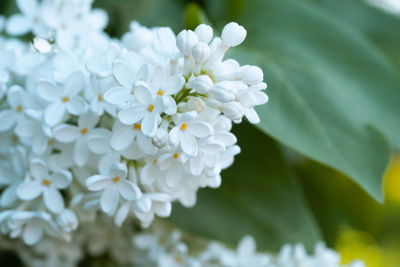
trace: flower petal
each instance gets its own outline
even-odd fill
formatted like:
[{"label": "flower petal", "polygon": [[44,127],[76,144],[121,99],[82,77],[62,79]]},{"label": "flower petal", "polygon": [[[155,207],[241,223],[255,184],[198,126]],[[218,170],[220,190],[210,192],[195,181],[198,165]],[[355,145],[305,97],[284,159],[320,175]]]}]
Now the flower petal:
[{"label": "flower petal", "polygon": [[54,128],[54,137],[59,141],[65,143],[69,143],[74,141],[78,139],[81,135],[80,131],[78,127],[66,124],[62,124],[64,125],[60,125]]},{"label": "flower petal", "polygon": [[117,151],[121,151],[125,149],[133,142],[135,135],[134,129],[131,127],[126,127],[122,126],[122,127],[118,129],[112,137],[111,140],[111,147]]},{"label": "flower petal", "polygon": [[78,120],[78,124],[80,128],[85,128],[90,129],[94,128],[97,123],[98,123],[100,119],[99,115],[98,117],[95,113],[89,111],[89,112],[86,113],[80,116]]},{"label": "flower petal", "polygon": [[51,102],[53,102],[61,98],[62,96],[62,90],[52,83],[48,81],[40,81],[37,85],[37,90],[39,97],[46,101]]},{"label": "flower petal", "polygon": [[86,185],[90,191],[98,191],[103,189],[107,187],[112,184],[112,181],[109,176],[101,175],[96,175],[89,177],[86,181]]},{"label": "flower petal", "polygon": [[6,28],[7,33],[11,35],[21,35],[26,33],[30,31],[31,27],[31,21],[29,20],[24,16],[20,14],[16,14],[11,16],[11,17],[7,19]]},{"label": "flower petal", "polygon": [[181,138],[183,133],[182,132],[179,128],[180,127],[175,127],[170,131],[169,135],[169,139],[172,145],[177,145],[179,142]]},{"label": "flower petal", "polygon": [[33,16],[37,10],[37,0],[16,0],[18,7],[21,11],[24,14],[29,16]]},{"label": "flower petal", "polygon": [[131,70],[131,68],[128,64],[123,61],[119,60],[116,60],[113,66],[114,75],[117,81],[123,86],[127,88],[132,88],[134,80],[134,75]]},{"label": "flower petal", "polygon": [[72,181],[72,177],[70,173],[67,171],[63,171],[65,172],[61,172],[53,173],[50,177],[51,183],[55,188],[59,189],[63,189],[67,187],[70,183]]},{"label": "flower petal", "polygon": [[127,217],[131,206],[131,203],[127,202],[125,202],[119,209],[116,214],[115,217],[114,222],[117,227],[120,227],[123,223]]},{"label": "flower petal", "polygon": [[28,224],[27,224],[23,232],[23,237],[22,235],[24,242],[28,245],[33,245],[37,243],[41,238],[43,234],[43,229],[42,225],[38,222],[32,222]]},{"label": "flower petal", "polygon": [[30,200],[34,199],[40,195],[42,193],[43,189],[43,188],[40,182],[38,181],[27,181],[18,186],[17,193],[17,194],[20,199],[23,200]]},{"label": "flower petal", "polygon": [[193,136],[200,138],[208,137],[209,136],[213,134],[213,128],[207,123],[199,121],[195,122],[189,123],[186,130],[190,132]]},{"label": "flower petal", "polygon": [[18,119],[18,115],[12,110],[2,110],[4,111],[0,111],[0,132],[9,130],[10,129],[15,125]]},{"label": "flower petal", "polygon": [[41,159],[33,159],[30,164],[30,172],[33,178],[34,178],[40,181],[48,176],[48,168],[45,162]]},{"label": "flower petal", "polygon": [[0,200],[0,204],[2,207],[6,207],[12,204],[16,201],[17,197],[17,190],[19,185],[20,184],[16,183],[7,188],[2,192]]},{"label": "flower petal", "polygon": [[8,90],[7,95],[7,101],[12,108],[17,108],[18,105],[22,105],[24,99],[26,99],[26,92],[20,87],[21,86],[15,85]]},{"label": "flower petal", "polygon": [[119,199],[119,195],[118,190],[116,186],[113,185],[106,188],[105,189],[101,197],[101,199],[100,204],[102,209],[106,214],[110,214],[114,212],[116,210],[118,203]]},{"label": "flower petal", "polygon": [[81,91],[82,91],[85,85],[85,78],[81,71],[76,71],[69,75],[64,85],[64,90],[63,94],[66,96],[71,97],[76,95]]},{"label": "flower petal", "polygon": [[110,150],[110,143],[109,138],[102,136],[89,136],[87,140],[88,147],[90,151],[96,154],[101,155],[108,153]]},{"label": "flower petal", "polygon": [[73,115],[80,115],[86,111],[87,105],[83,98],[79,96],[73,96],[75,97],[71,97],[69,101],[66,103],[67,111]]},{"label": "flower petal", "polygon": [[136,98],[140,103],[144,105],[148,105],[151,103],[152,99],[152,95],[150,89],[145,86],[141,85],[140,85],[136,87],[135,87],[134,91]]},{"label": "flower petal", "polygon": [[120,121],[124,124],[129,125],[133,124],[139,121],[144,118],[146,114],[146,110],[144,107],[138,106],[133,106],[124,109],[119,112],[118,117]]},{"label": "flower petal", "polygon": [[123,87],[113,87],[105,92],[104,95],[104,100],[110,104],[119,105],[126,102],[129,98],[131,95],[131,93],[127,88]]},{"label": "flower petal", "polygon": [[134,200],[135,200],[141,197],[141,193],[140,189],[136,185],[129,181],[125,180],[121,180],[116,184],[119,192],[123,198],[124,198],[129,201]]},{"label": "flower petal", "polygon": [[141,127],[143,134],[147,136],[152,137],[156,134],[157,130],[157,126],[158,126],[155,114],[151,113],[152,114],[147,114],[144,118],[142,122]]},{"label": "flower petal", "polygon": [[44,189],[43,195],[44,199],[44,202],[47,208],[52,212],[57,214],[58,213],[62,212],[64,208],[64,201],[62,196],[60,192],[56,189],[52,187],[49,187]]},{"label": "flower petal", "polygon": [[46,108],[44,118],[46,123],[50,126],[54,126],[60,122],[63,118],[65,114],[66,109],[65,105],[60,102],[62,101],[56,101]]},{"label": "flower petal", "polygon": [[74,162],[79,166],[83,166],[87,161],[89,156],[89,152],[86,138],[81,137],[81,138],[78,139],[74,146],[74,152],[73,150],[74,158]]},{"label": "flower petal", "polygon": [[194,136],[193,136],[190,134],[183,134],[182,137],[180,145],[181,145],[181,148],[187,155],[192,156],[196,156],[198,152],[198,145],[197,141]]}]

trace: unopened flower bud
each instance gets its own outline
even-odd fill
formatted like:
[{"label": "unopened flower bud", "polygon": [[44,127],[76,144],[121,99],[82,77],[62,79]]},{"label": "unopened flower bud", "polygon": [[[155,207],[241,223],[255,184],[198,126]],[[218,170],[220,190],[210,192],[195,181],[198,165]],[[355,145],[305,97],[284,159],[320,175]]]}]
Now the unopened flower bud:
[{"label": "unopened flower bud", "polygon": [[263,81],[263,72],[260,67],[248,65],[242,67],[241,67],[238,73],[239,78],[243,80],[246,83],[252,85],[250,84],[255,84]]},{"label": "unopened flower bud", "polygon": [[68,209],[65,209],[57,218],[57,222],[64,231],[69,232],[76,230],[78,226],[78,219],[74,212]]},{"label": "unopened flower bud", "polygon": [[191,54],[192,50],[192,49],[199,41],[197,36],[193,31],[189,30],[183,30],[178,34],[176,44],[178,48],[184,56],[188,56]]},{"label": "unopened flower bud", "polygon": [[213,83],[211,79],[208,75],[199,75],[201,76],[197,76],[192,82],[191,85],[193,89],[197,92],[201,94],[205,94],[209,92],[212,89]]},{"label": "unopened flower bud", "polygon": [[228,81],[224,81],[216,84],[215,85],[213,89],[213,94],[216,99],[221,102],[230,102],[234,100],[235,100],[235,95],[236,89],[234,84]]},{"label": "unopened flower bud", "polygon": [[242,43],[244,40],[246,36],[247,32],[244,28],[244,27],[240,25],[235,22],[231,22],[226,25],[223,29],[222,34],[221,36],[224,43],[230,47],[234,47]]},{"label": "unopened flower bud", "polygon": [[199,43],[193,47],[192,51],[192,55],[196,61],[201,63],[206,61],[210,56],[210,47],[206,44],[202,42]]},{"label": "unopened flower bud", "polygon": [[203,42],[207,44],[211,41],[213,34],[213,30],[211,26],[203,24],[200,24],[200,25],[196,27],[195,32],[197,35],[200,42]]},{"label": "unopened flower bud", "polygon": [[234,121],[241,120],[241,119],[243,115],[242,107],[241,107],[240,103],[236,102],[230,102],[228,103],[227,103],[222,106],[222,110],[225,116],[226,116],[232,120]]},{"label": "unopened flower bud", "polygon": [[205,106],[205,105],[204,101],[199,98],[195,97],[197,98],[191,98],[187,103],[187,108],[189,111],[193,111],[200,112],[204,110]]},{"label": "unopened flower bud", "polygon": [[146,213],[144,212],[149,212],[151,208],[152,204],[152,202],[150,198],[143,196],[145,197],[143,197],[135,202],[135,207],[141,212]]}]

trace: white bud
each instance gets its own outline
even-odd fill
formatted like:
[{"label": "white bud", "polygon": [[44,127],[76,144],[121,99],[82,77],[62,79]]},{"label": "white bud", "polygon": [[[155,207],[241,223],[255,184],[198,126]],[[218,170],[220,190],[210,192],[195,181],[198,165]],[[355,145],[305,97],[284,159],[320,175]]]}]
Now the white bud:
[{"label": "white bud", "polygon": [[242,79],[245,83],[250,84],[250,85],[262,82],[263,78],[263,72],[260,67],[247,65],[241,67],[238,73],[238,78]]},{"label": "white bud", "polygon": [[57,218],[57,222],[64,231],[69,232],[76,230],[78,226],[78,219],[74,212],[68,209],[65,209]]},{"label": "white bud", "polygon": [[138,200],[135,202],[135,206],[139,211],[144,213],[149,212],[152,206],[152,202],[150,198],[148,197],[142,197],[142,198]]},{"label": "white bud", "polygon": [[193,31],[189,30],[183,30],[178,34],[176,44],[178,48],[184,56],[188,56],[191,54],[192,50],[192,49],[199,41],[197,36]]},{"label": "white bud", "polygon": [[204,110],[205,106],[205,105],[204,101],[199,98],[195,97],[190,99],[189,100],[187,103],[187,108],[189,111],[193,111],[200,112]]},{"label": "white bud", "polygon": [[209,92],[212,88],[213,86],[213,82],[209,76],[207,75],[199,75],[201,76],[197,76],[191,83],[192,88],[197,92],[201,94],[205,94]]},{"label": "white bud", "polygon": [[193,47],[192,51],[192,55],[196,61],[201,63],[206,61],[210,56],[210,47],[206,44],[202,42],[199,43]]},{"label": "white bud", "polygon": [[234,121],[237,121],[242,119],[243,115],[243,111],[241,106],[240,103],[236,102],[231,102],[224,104],[222,107],[222,111],[226,117],[227,116],[230,119]]},{"label": "white bud", "polygon": [[240,25],[235,22],[231,22],[226,25],[223,29],[222,34],[221,36],[223,41],[226,45],[230,47],[234,47],[242,43],[246,37],[247,32],[244,27]]},{"label": "white bud", "polygon": [[221,102],[229,102],[235,100],[235,96],[236,88],[234,84],[228,81],[224,81],[216,84],[215,85],[213,89],[213,95],[215,98],[217,100]]},{"label": "white bud", "polygon": [[213,36],[213,30],[211,26],[204,24],[200,24],[200,25],[196,27],[195,32],[197,35],[200,42],[203,42],[207,44],[210,42]]},{"label": "white bud", "polygon": [[233,101],[234,99],[235,101],[235,95],[228,91],[224,90],[224,88],[218,87],[213,89],[213,95],[215,98],[217,100],[224,103]]},{"label": "white bud", "polygon": [[160,217],[164,217],[162,218],[168,217],[170,216],[172,208],[171,202],[161,202],[163,203],[158,203],[158,204],[154,209],[155,213]]}]

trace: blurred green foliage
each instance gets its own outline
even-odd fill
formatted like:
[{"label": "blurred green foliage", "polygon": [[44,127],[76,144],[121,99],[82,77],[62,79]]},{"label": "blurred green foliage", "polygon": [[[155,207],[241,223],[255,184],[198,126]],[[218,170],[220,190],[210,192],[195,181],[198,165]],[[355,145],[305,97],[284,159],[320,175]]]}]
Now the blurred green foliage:
[{"label": "blurred green foliage", "polygon": [[171,221],[186,230],[212,238],[235,244],[246,234],[253,235],[257,241],[257,245],[262,249],[278,250],[283,243],[289,242],[293,243],[301,241],[311,249],[317,241],[322,239],[319,229],[305,201],[298,179],[289,166],[278,146],[274,141],[249,124],[235,126],[234,132],[237,136],[242,152],[236,157],[234,165],[222,173],[222,187],[217,189],[205,189],[198,192],[198,200],[194,209],[188,209],[175,204]]},{"label": "blurred green foliage", "polygon": [[[253,234],[262,248],[276,250],[284,243],[304,242],[310,249],[315,241],[322,239],[332,246],[342,239],[345,229],[357,229],[371,236],[375,241],[374,246],[389,247],[398,254],[400,250],[400,209],[398,204],[379,204],[375,200],[382,201],[382,177],[394,148],[400,148],[400,37],[398,33],[400,18],[380,11],[359,0],[219,0],[188,1],[182,0],[95,0],[95,6],[106,9],[110,18],[108,33],[117,37],[129,29],[129,22],[134,19],[147,26],[170,26],[177,32],[184,27],[193,28],[199,23],[209,21],[219,32],[227,22],[236,21],[244,25],[248,31],[248,39],[239,47],[232,50],[231,55],[239,60],[241,64],[254,64],[262,67],[269,87],[270,102],[258,110],[262,119],[259,129],[246,125],[234,127],[243,153],[237,157],[234,165],[223,173],[223,186],[217,190],[207,189],[200,191],[197,205],[192,210],[175,205],[171,220],[185,230],[234,244],[245,234]],[[0,0],[0,13],[8,15],[15,11],[14,0]],[[397,263],[371,266],[395,267]],[[400,171],[393,179],[400,179]],[[340,249],[346,250],[340,242]]]}]

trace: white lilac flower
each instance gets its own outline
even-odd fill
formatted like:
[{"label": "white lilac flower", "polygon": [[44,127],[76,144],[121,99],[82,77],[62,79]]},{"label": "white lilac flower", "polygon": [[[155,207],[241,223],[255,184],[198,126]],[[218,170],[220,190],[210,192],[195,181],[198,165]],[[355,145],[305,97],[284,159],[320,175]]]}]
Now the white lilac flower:
[{"label": "white lilac flower", "polygon": [[[225,58],[226,51],[244,41],[247,30],[235,23],[226,24],[221,38],[213,36],[213,29],[207,25],[199,25],[194,31],[184,30],[176,35],[169,27],[147,28],[134,21],[122,40],[112,39],[103,32],[107,21],[106,12],[91,8],[92,0],[22,0],[17,3],[22,12],[4,20],[4,26],[9,34],[17,35],[33,32],[33,43],[5,37],[0,37],[0,112],[0,185],[2,189],[0,199],[0,231],[17,238],[31,222],[43,221],[36,235],[28,239],[27,243],[32,244],[38,241],[47,225],[53,230],[54,243],[69,240],[79,247],[96,236],[117,238],[102,246],[92,242],[90,246],[109,250],[112,256],[118,256],[124,264],[130,263],[129,249],[134,249],[126,241],[127,225],[138,224],[149,228],[156,217],[168,217],[171,213],[172,203],[178,201],[187,207],[195,205],[199,188],[207,187],[218,188],[221,183],[221,171],[231,165],[240,149],[236,144],[236,138],[231,132],[232,122],[239,123],[246,117],[252,124],[260,121],[254,107],[264,104],[269,99],[262,91],[266,89],[261,68],[247,65],[242,66],[235,60]],[[165,251],[159,255],[159,264],[166,266],[175,264],[199,266],[208,264],[189,254],[186,244],[179,242],[170,254]],[[11,215],[18,211],[27,212],[17,224],[10,224]],[[60,252],[55,250],[53,260],[58,263]],[[24,253],[24,261],[29,262],[29,253]],[[90,232],[91,223],[97,231]],[[50,260],[34,262],[47,264]],[[52,253],[41,253],[46,258]],[[253,253],[244,254],[251,258]]]},{"label": "white lilac flower", "polygon": [[10,129],[18,123],[24,116],[25,110],[33,107],[32,97],[23,89],[19,86],[15,85],[8,90],[7,95],[7,102],[11,108],[0,111],[0,131],[6,131]]},{"label": "white lilac flower", "polygon": [[126,149],[135,141],[140,150],[147,154],[152,155],[156,153],[157,149],[152,143],[151,139],[147,136],[144,135],[142,131],[142,127],[140,123],[135,123],[132,125],[127,125],[116,123],[116,125],[113,129],[114,134],[111,139],[111,147],[117,151],[121,151]]},{"label": "white lilac flower", "polygon": [[50,214],[40,211],[11,211],[6,214],[2,219],[7,221],[6,222],[10,238],[16,238],[21,236],[24,241],[27,245],[33,245],[39,242],[43,235],[46,234],[50,236],[57,236],[57,227],[51,219]]},{"label": "white lilac flower", "polygon": [[118,57],[120,53],[120,48],[117,44],[113,43],[112,43],[106,51],[104,55],[99,55],[93,56],[87,60],[86,66],[88,70],[92,73],[93,73],[102,78],[104,78],[109,76],[113,74],[113,64]]},{"label": "white lilac flower", "polygon": [[[89,155],[89,143],[92,136],[96,136],[107,130],[103,128],[95,128],[95,127],[99,120],[99,117],[95,114],[91,112],[88,112],[79,117],[78,121],[77,126],[67,124],[63,124],[58,126],[54,128],[54,135],[55,139],[61,142],[66,143],[74,143],[74,148],[73,155],[75,164],[79,166],[83,166],[88,161]],[[101,150],[107,149],[105,148],[95,148]],[[97,144],[100,145],[100,143]]]},{"label": "white lilac flower", "polygon": [[21,120],[15,128],[15,134],[20,138],[25,138],[29,140],[32,146],[32,152],[37,155],[41,155],[50,147],[54,144],[53,134],[51,129],[43,120],[43,113],[41,113],[31,109],[26,112],[26,119]]},{"label": "white lilac flower", "polygon": [[87,179],[86,184],[89,190],[94,191],[103,191],[100,204],[102,209],[105,213],[112,214],[116,210],[119,203],[120,195],[126,200],[133,200],[137,199],[141,197],[141,192],[137,185],[126,179],[127,175],[127,170],[125,164],[118,164],[111,166],[108,170],[101,168],[100,170],[100,174],[92,176]]},{"label": "white lilac flower", "polygon": [[162,98],[157,97],[151,93],[150,89],[144,86],[139,86],[135,88],[135,100],[133,104],[121,110],[118,115],[119,120],[123,123],[127,125],[131,125],[135,123],[140,123],[143,134],[147,136],[152,137],[157,133],[158,126],[161,121],[160,114],[166,109],[166,105]]},{"label": "white lilac flower", "polygon": [[61,122],[67,112],[73,115],[79,115],[85,112],[86,107],[86,103],[82,97],[78,95],[85,85],[85,78],[81,72],[75,72],[70,75],[65,82],[65,84],[61,87],[57,85],[52,82],[46,81],[41,81],[37,86],[38,94],[41,98],[49,103],[45,111],[44,115],[44,119],[47,124],[51,126],[54,126],[60,122]]},{"label": "white lilac flower", "polygon": [[197,113],[193,112],[189,112],[184,114],[183,114],[181,118],[176,122],[176,126],[171,130],[169,135],[171,143],[174,145],[180,144],[181,149],[189,156],[197,156],[198,152],[198,140],[195,138],[204,138],[209,136],[213,134],[213,128],[208,124],[204,122],[196,120]]},{"label": "white lilac flower", "polygon": [[32,30],[36,34],[40,36],[44,35],[44,38],[48,36],[49,32],[46,28],[43,22],[41,6],[39,4],[37,0],[16,0],[17,4],[22,14],[15,14],[10,17],[7,21],[6,26],[7,33],[14,35],[20,35],[25,34]]},{"label": "white lilac flower", "polygon": [[[113,72],[114,76],[117,81],[121,86],[116,86],[111,88],[105,92],[104,97],[105,100],[110,103],[116,105],[130,104],[134,98],[136,91],[136,87],[141,87],[146,85],[140,81],[147,80],[146,66],[142,66],[141,64],[136,62],[128,61],[118,59],[113,62]],[[132,62],[132,64],[129,63]]]},{"label": "white lilac flower", "polygon": [[64,207],[64,200],[59,190],[64,189],[68,186],[72,179],[71,175],[68,171],[50,173],[47,166],[43,160],[39,159],[33,159],[30,164],[30,172],[31,178],[26,178],[22,184],[18,187],[17,192],[19,198],[23,200],[28,201],[34,199],[43,194],[44,203],[49,210],[54,213],[59,213],[63,211]]}]

